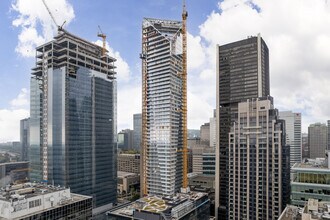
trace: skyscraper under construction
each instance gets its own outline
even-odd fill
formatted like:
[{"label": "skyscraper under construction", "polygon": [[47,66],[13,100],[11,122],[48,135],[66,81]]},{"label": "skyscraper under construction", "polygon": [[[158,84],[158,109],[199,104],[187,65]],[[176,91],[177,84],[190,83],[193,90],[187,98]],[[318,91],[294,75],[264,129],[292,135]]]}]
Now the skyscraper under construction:
[{"label": "skyscraper under construction", "polygon": [[182,22],[179,21],[145,18],[144,17],[142,27],[142,81],[143,85],[142,104],[142,170],[141,174],[142,194],[161,195],[172,195],[179,191],[182,186],[184,169],[183,171],[184,136],[186,118],[185,87],[186,79],[184,75],[184,67],[185,57],[183,54],[184,49],[183,42],[185,39],[182,33]]},{"label": "skyscraper under construction", "polygon": [[31,127],[30,138],[31,142],[29,155],[32,169],[31,174],[32,180],[43,181],[52,184],[70,187],[72,192],[92,196],[94,207],[98,207],[116,202],[116,120],[116,96],[115,59],[105,54],[103,48],[69,33],[63,29],[53,40],[36,48],[36,65],[33,69],[31,80]]}]

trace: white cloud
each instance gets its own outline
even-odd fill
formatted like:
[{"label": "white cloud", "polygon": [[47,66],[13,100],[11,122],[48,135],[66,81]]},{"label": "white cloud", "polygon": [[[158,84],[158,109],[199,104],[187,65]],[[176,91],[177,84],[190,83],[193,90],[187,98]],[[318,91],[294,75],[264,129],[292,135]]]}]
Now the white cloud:
[{"label": "white cloud", "polygon": [[[12,4],[12,11],[17,13],[16,18],[13,20],[12,25],[21,29],[21,31],[18,37],[18,44],[16,48],[16,52],[25,57],[33,57],[35,54],[35,47],[40,45],[45,42],[51,40],[56,33],[57,32],[57,28],[48,12],[43,4],[41,0],[31,2],[30,0],[15,0]],[[62,25],[65,21],[67,25],[72,21],[75,15],[72,7],[67,0],[57,0],[55,1],[45,0],[48,6],[58,25]]]},{"label": "white cloud", "polygon": [[[141,113],[142,109],[142,96],[141,85],[136,83],[130,83],[128,84],[124,84],[123,83],[121,87],[118,86],[118,97],[117,95],[118,101],[117,115],[118,125],[118,131],[128,128],[133,129],[133,114],[140,113]],[[117,83],[120,84],[120,82]]]},{"label": "white cloud", "polygon": [[10,103],[13,108],[20,107],[28,107],[29,105],[29,92],[26,88],[22,88],[18,96],[16,97],[18,98],[13,99]]},{"label": "white cloud", "polygon": [[[194,80],[200,90],[199,98],[214,106],[216,94],[214,90],[210,91],[211,95],[203,94],[203,91],[213,88],[215,77],[215,45],[228,43],[261,33],[270,50],[270,74],[271,94],[274,98],[276,107],[282,110],[291,110],[303,113],[303,130],[307,131],[308,123],[319,121],[324,122],[330,117],[330,102],[328,96],[330,89],[329,85],[330,81],[329,73],[330,69],[330,42],[330,3],[323,0],[271,0],[267,1],[259,0],[224,0],[218,4],[218,10],[212,12],[204,23],[200,25],[200,43],[204,48],[205,62],[198,67],[194,65],[194,69],[199,69],[200,77],[200,82],[204,82],[210,77],[209,83],[199,83],[196,76]],[[213,70],[214,78],[211,78]]]},{"label": "white cloud", "polygon": [[[117,60],[115,63],[116,68],[117,76],[118,81],[129,81],[130,77],[130,70],[129,66],[126,61],[122,58],[119,52],[110,47],[108,42],[106,42],[106,48],[108,51],[109,56],[113,57]],[[94,42],[94,43],[102,47],[103,45],[103,44],[102,40],[98,40]]]},{"label": "white cloud", "polygon": [[15,141],[19,141],[20,139],[20,120],[25,118],[29,116],[29,99],[28,95],[29,93],[27,89],[23,88],[20,92],[17,97],[13,99],[10,103],[10,108],[6,109],[0,109],[0,142]]},{"label": "white cloud", "polygon": [[201,37],[199,36],[194,36],[188,33],[187,36],[187,45],[189,45],[188,49],[187,50],[188,57],[187,61],[188,71],[193,70],[201,66],[205,61],[205,57],[204,50],[201,43]]}]

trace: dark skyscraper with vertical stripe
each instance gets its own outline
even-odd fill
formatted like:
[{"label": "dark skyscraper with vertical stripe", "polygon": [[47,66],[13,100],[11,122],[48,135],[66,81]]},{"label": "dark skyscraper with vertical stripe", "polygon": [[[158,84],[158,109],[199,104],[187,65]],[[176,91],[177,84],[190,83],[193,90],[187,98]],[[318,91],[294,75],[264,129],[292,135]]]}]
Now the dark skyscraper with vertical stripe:
[{"label": "dark skyscraper with vertical stripe", "polygon": [[260,35],[249,38],[217,47],[217,118],[217,130],[216,165],[216,214],[219,219],[228,219],[228,165],[229,134],[232,123],[238,118],[238,103],[253,98],[266,97],[270,94],[269,87],[269,60],[268,47]]}]

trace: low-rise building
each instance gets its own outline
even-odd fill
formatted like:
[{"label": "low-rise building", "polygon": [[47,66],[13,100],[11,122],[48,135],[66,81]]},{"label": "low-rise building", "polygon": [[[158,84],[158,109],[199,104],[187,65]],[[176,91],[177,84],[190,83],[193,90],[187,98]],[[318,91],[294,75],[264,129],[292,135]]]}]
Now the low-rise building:
[{"label": "low-rise building", "polygon": [[150,196],[139,199],[134,202],[123,205],[115,208],[107,212],[108,220],[128,220],[132,219],[147,220],[185,220],[192,219],[205,220],[209,220],[210,214],[209,205],[210,207],[210,201],[207,193],[197,192],[192,192],[188,193],[179,193],[174,196],[159,197],[155,196]]},{"label": "low-rise building", "polygon": [[121,153],[123,154],[118,154],[117,161],[117,170],[119,171],[133,173],[140,174],[140,154],[129,154]]},{"label": "low-rise building", "polygon": [[204,142],[199,139],[191,139],[189,140],[188,141],[188,146],[190,146],[192,155],[192,172],[206,175],[210,175],[214,176],[215,174],[215,149],[205,144],[205,142]]},{"label": "low-rise building", "polygon": [[73,219],[78,220],[92,219],[92,197],[85,196],[71,193],[70,190],[71,189],[42,184],[30,183],[25,183],[8,186],[0,190],[0,219],[15,219],[28,220],[35,219],[33,220],[50,219]]},{"label": "low-rise building", "polygon": [[305,206],[302,208],[297,206],[289,205],[286,207],[278,219],[279,220],[326,220],[330,219],[330,214],[329,216],[330,208],[330,202],[319,202],[318,200],[310,199],[309,198],[308,202],[305,202]]},{"label": "low-rise building", "polygon": [[3,187],[11,183],[23,183],[28,181],[29,173],[29,162],[25,161],[23,162],[15,162],[1,163],[0,166],[0,187]]},{"label": "low-rise building", "polygon": [[135,191],[139,190],[140,186],[140,178],[139,174],[126,172],[118,171],[117,174],[118,178],[117,176],[118,183],[117,181],[117,189],[119,194],[125,194],[129,193],[133,190]]},{"label": "low-rise building", "polygon": [[306,162],[302,163],[296,163],[291,169],[292,174],[293,178],[291,182],[291,205],[303,206],[309,199],[316,199],[322,201],[330,201],[330,167],[326,159],[319,158],[314,160],[311,159]]},{"label": "low-rise building", "polygon": [[189,175],[188,176],[189,182],[189,186],[194,187],[198,187],[210,189],[215,189],[215,178],[214,176],[199,174],[194,175],[194,173],[193,173]]}]

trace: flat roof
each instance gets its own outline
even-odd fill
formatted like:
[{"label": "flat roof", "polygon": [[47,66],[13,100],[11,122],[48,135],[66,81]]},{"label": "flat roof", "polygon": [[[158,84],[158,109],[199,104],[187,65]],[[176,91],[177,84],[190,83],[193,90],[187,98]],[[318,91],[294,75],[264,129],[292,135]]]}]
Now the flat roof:
[{"label": "flat roof", "polygon": [[134,173],[121,171],[117,171],[117,177],[121,177],[122,178],[132,176],[138,176],[138,174]]},{"label": "flat roof", "polygon": [[44,183],[24,183],[20,184],[10,185],[0,189],[0,200],[11,202],[9,201],[12,199],[11,195],[14,194],[21,195],[19,196],[24,196],[24,198],[29,198],[54,192],[61,191],[66,189],[65,187],[48,185]]},{"label": "flat roof", "polygon": [[313,172],[322,171],[329,171],[330,173],[330,168],[329,170],[327,162],[324,158],[320,159],[322,158],[315,160],[308,160],[307,162],[301,163],[295,163],[292,167],[291,169],[294,170],[298,170],[315,171]]},{"label": "flat roof", "polygon": [[117,215],[122,216],[132,217],[134,215],[134,211],[137,210],[142,210],[147,212],[156,213],[161,213],[171,208],[173,208],[179,205],[188,200],[195,201],[199,200],[203,197],[208,195],[207,193],[197,192],[191,191],[189,194],[179,193],[174,196],[159,197],[157,196],[149,196],[141,198],[131,203],[129,203],[109,211],[109,213]]}]

